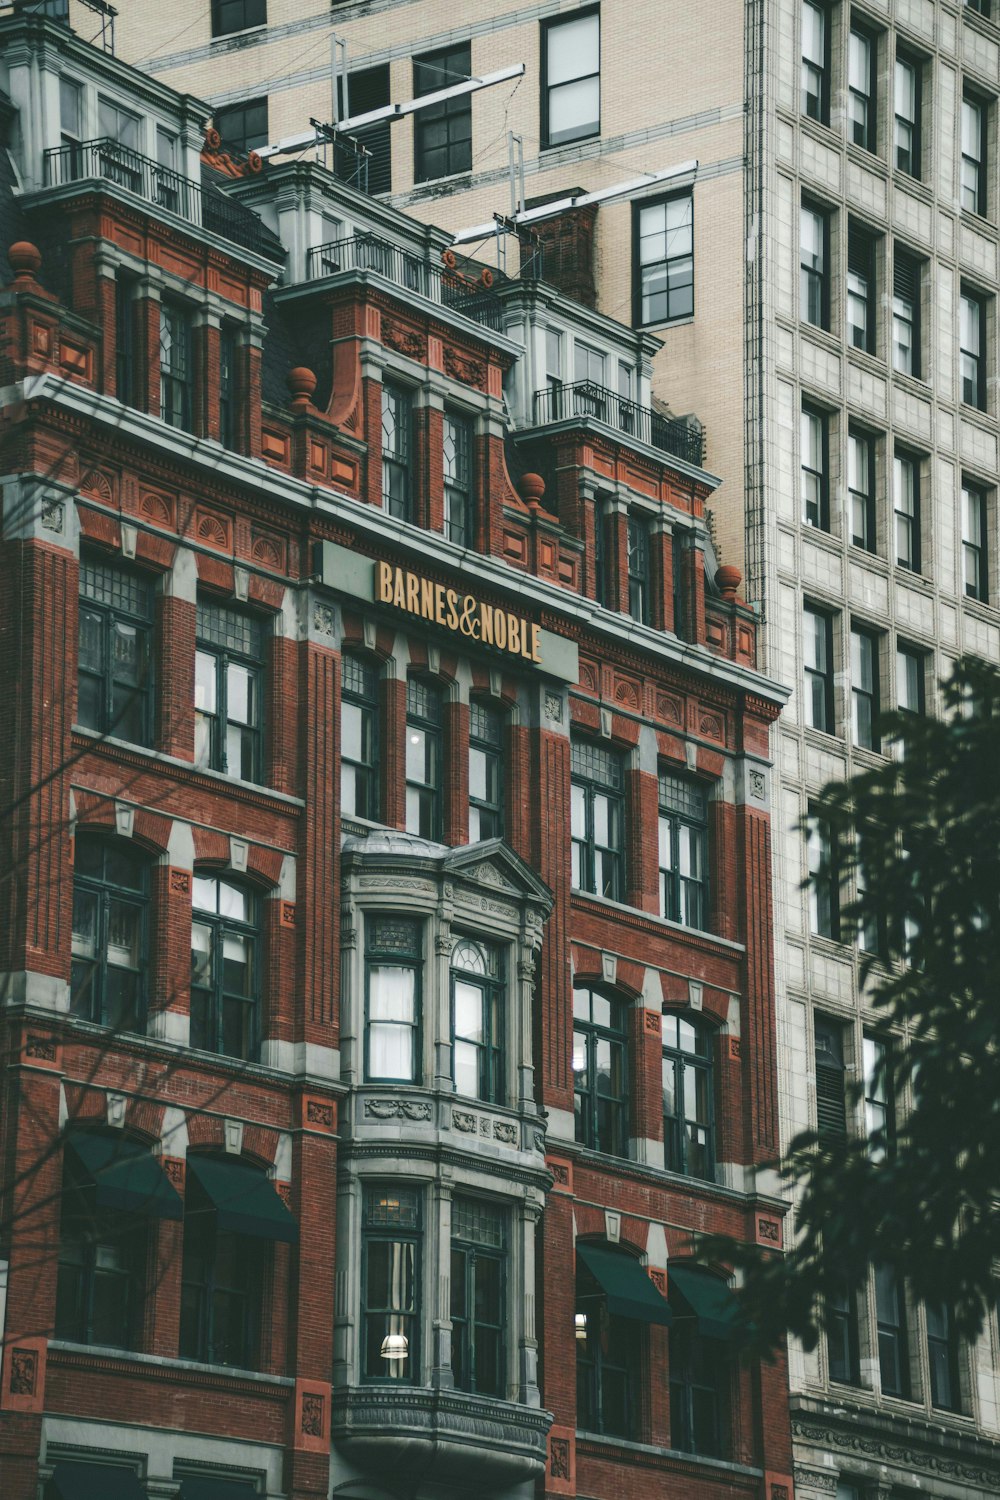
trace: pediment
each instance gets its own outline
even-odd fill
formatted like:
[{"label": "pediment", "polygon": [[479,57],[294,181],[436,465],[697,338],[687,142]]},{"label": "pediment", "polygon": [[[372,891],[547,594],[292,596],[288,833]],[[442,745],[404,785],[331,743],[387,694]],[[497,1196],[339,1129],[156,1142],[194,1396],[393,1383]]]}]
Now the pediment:
[{"label": "pediment", "polygon": [[547,911],[552,905],[552,896],[548,887],[523,859],[503,840],[495,839],[449,850],[443,861],[443,869],[448,876],[515,899],[526,899],[543,906]]}]

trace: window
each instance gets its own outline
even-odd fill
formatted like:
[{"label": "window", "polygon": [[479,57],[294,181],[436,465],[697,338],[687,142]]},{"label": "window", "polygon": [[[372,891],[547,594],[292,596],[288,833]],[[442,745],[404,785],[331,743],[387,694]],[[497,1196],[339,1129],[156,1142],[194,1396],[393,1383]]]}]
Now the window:
[{"label": "window", "polygon": [[[625,1438],[637,1436],[641,1344],[634,1321],[612,1310],[605,1290],[584,1260],[581,1246],[577,1246],[576,1285],[577,1425],[581,1430]],[[606,1252],[623,1263],[631,1262],[625,1251]]]},{"label": "window", "polygon": [[196,621],[195,694],[195,764],[253,783],[262,779],[262,719],[264,628],[261,621],[246,613],[220,605],[198,603]]},{"label": "window", "polygon": [[961,1411],[959,1367],[959,1344],[951,1312],[946,1304],[929,1304],[925,1306],[928,1354],[930,1370],[931,1407],[951,1411]]},{"label": "window", "polygon": [[189,432],[193,430],[193,393],[194,373],[192,352],[191,321],[187,311],[174,304],[163,302],[160,309],[160,351],[161,419],[169,425]]},{"label": "window", "polygon": [[390,515],[405,521],[412,521],[411,468],[412,418],[412,405],[409,393],[385,382],[382,387],[382,447],[383,505]]},{"label": "window", "polygon": [[420,1079],[419,1036],[420,983],[422,960],[422,928],[418,920],[387,914],[373,914],[366,919],[366,998],[365,1073],[367,1082],[388,1080],[414,1083]]},{"label": "window", "polygon": [[898,566],[919,572],[921,559],[920,536],[920,499],[919,460],[914,456],[898,452],[894,455],[893,470],[893,490],[895,559]]},{"label": "window", "polygon": [[442,830],[443,761],[441,692],[432,684],[409,676],[407,682],[406,753],[406,832],[428,839],[440,839]]},{"label": "window", "polygon": [[[676,1286],[668,1272],[671,1305],[675,1310],[675,1319],[670,1331],[669,1370],[671,1427],[671,1447],[677,1451],[717,1458],[725,1457],[727,1450],[726,1417],[728,1404],[729,1366],[726,1343],[720,1338],[707,1336],[702,1330],[699,1317],[691,1315],[691,1305],[678,1298]],[[704,1285],[706,1297],[717,1297],[716,1287],[724,1284],[707,1272],[684,1267],[688,1287]]]},{"label": "window", "polygon": [[246,1059],[256,1054],[258,1039],[259,938],[257,901],[254,895],[236,883],[219,877],[195,874],[193,886],[191,1009],[191,1047]]},{"label": "window", "polygon": [[553,147],[600,134],[600,36],[598,11],[589,11],[565,19],[542,24],[542,113],[541,136],[543,147]]},{"label": "window", "polygon": [[673,598],[673,626],[675,635],[680,639],[688,639],[689,625],[688,597],[689,593],[688,563],[691,553],[691,546],[688,533],[682,528],[675,528],[672,535],[671,555]]},{"label": "window", "polygon": [[831,734],[835,732],[834,710],[833,623],[830,614],[806,603],[803,609],[804,637],[804,688],[805,722],[809,727]]},{"label": "window", "polygon": [[991,13],[991,0],[965,0],[965,4],[967,8],[989,20]]},{"label": "window", "polygon": [[606,361],[604,353],[577,339],[574,342],[574,379],[577,384],[594,387],[594,399],[593,414],[601,417],[605,416],[605,373]]},{"label": "window", "polygon": [[964,592],[966,597],[989,602],[989,555],[987,542],[988,496],[983,488],[963,480],[961,497],[962,511],[962,544]]},{"label": "window", "polygon": [[829,295],[828,272],[829,250],[829,217],[825,211],[804,200],[800,212],[800,318],[814,326],[826,329],[829,325]]},{"label": "window", "polygon": [[868,902],[869,885],[863,859],[859,859],[855,871],[855,875],[858,899],[866,902],[865,911],[859,916],[857,935],[858,949],[864,953],[883,957],[886,951],[886,924],[884,911],[876,901]]},{"label": "window", "polygon": [[[391,189],[391,127],[389,119],[385,119],[351,132],[351,138],[370,153],[368,160],[368,191],[372,194],[387,192]],[[391,104],[388,64],[373,67],[352,72],[347,76],[347,106],[343,118],[355,117]]]},{"label": "window", "polygon": [[574,1018],[573,1051],[575,1139],[591,1149],[619,1156],[625,1154],[627,1125],[626,1084],[626,1040],[624,1008],[621,1002],[588,989],[575,989],[573,995]]},{"label": "window", "polygon": [[967,92],[963,97],[961,111],[961,206],[964,211],[978,215],[985,215],[987,211],[987,165],[986,150],[988,107],[985,101]]},{"label": "window", "polygon": [[899,372],[919,378],[921,373],[920,326],[921,262],[897,246],[894,263],[892,316],[893,338],[893,369]]},{"label": "window", "polygon": [[830,528],[828,466],[828,420],[826,414],[803,404],[800,419],[800,482],[803,523],[827,532]]},{"label": "window", "polygon": [[662,1020],[662,1078],[664,1125],[664,1161],[668,1170],[707,1180],[714,1180],[714,1113],[712,1059],[712,1033],[708,1027],[694,1019],[674,1014],[664,1014]]},{"label": "window", "polygon": [[75,179],[82,173],[82,153],[80,149],[83,133],[83,93],[81,84],[64,75],[60,75],[59,82],[60,117],[60,140],[63,147],[67,149],[71,179]]},{"label": "window", "polygon": [[86,728],[143,746],[151,743],[152,717],[152,657],[153,585],[140,574],[109,564],[83,558],[80,568],[78,687],[77,723]]},{"label": "window", "polygon": [[226,448],[234,448],[236,439],[237,389],[237,355],[238,345],[236,328],[231,324],[223,323],[219,334],[219,384],[218,401],[219,423],[219,440]]},{"label": "window", "polygon": [[378,758],[378,677],[375,669],[355,657],[344,654],[342,661],[341,750],[340,776],[341,796],[341,812],[348,817],[355,816],[377,820],[379,815]]},{"label": "window", "polygon": [[467,547],[474,545],[475,531],[471,453],[472,449],[472,425],[469,420],[445,412],[443,426],[444,482],[444,530],[448,539],[460,546]]},{"label": "window", "polygon": [[894,1085],[891,1047],[886,1039],[865,1034],[863,1041],[864,1119],[869,1155],[874,1162],[884,1161],[893,1152],[895,1132]]},{"label": "window", "polygon": [[809,904],[810,930],[813,934],[839,941],[839,879],[836,852],[829,825],[824,819],[810,813],[807,825],[807,860],[809,879]]},{"label": "window", "polygon": [[875,1265],[875,1284],[878,1352],[881,1387],[883,1394],[909,1398],[909,1379],[905,1300],[902,1282],[893,1266],[887,1263],[880,1263]]},{"label": "window", "polygon": [[546,387],[551,394],[550,410],[553,419],[559,419],[562,413],[561,394],[563,386],[562,335],[556,330],[547,327],[545,335],[545,379]]},{"label": "window", "polygon": [[693,194],[689,192],[652,202],[645,201],[635,205],[634,234],[636,261],[633,272],[633,284],[636,290],[634,317],[637,325],[657,324],[692,316],[694,284],[693,261]]},{"label": "window", "polygon": [[505,1340],[505,1227],[503,1211],[478,1199],[456,1196],[452,1202],[451,1255],[450,1278],[452,1334],[452,1367],[456,1389],[503,1398],[507,1394]]},{"label": "window", "polygon": [[963,288],[960,305],[960,341],[961,397],[963,402],[982,410],[986,408],[986,311],[984,299]]},{"label": "window", "polygon": [[850,138],[853,143],[871,152],[876,151],[877,139],[876,98],[876,75],[877,41],[875,36],[852,23],[849,35],[848,52],[848,111]]},{"label": "window", "polygon": [[897,54],[895,65],[895,105],[894,138],[895,165],[898,170],[919,180],[921,172],[920,146],[921,65],[914,59]]},{"label": "window", "polygon": [[897,706],[900,711],[923,715],[925,710],[924,667],[924,653],[900,644],[897,649]]},{"label": "window", "polygon": [[825,124],[829,124],[829,83],[827,46],[828,16],[825,9],[809,0],[805,0],[802,6],[801,91],[801,110],[804,115]]},{"label": "window", "polygon": [[848,340],[852,347],[874,354],[876,346],[875,335],[876,284],[875,279],[875,245],[873,237],[858,225],[850,222],[848,230],[847,307],[847,324]]},{"label": "window", "polygon": [[266,96],[215,110],[214,123],[226,151],[235,157],[244,157],[250,152],[268,143],[269,135],[268,118],[268,101]]},{"label": "window", "polygon": [[860,1386],[859,1329],[857,1294],[845,1280],[826,1295],[826,1335],[830,1378],[832,1382]]},{"label": "window", "polygon": [[[122,1349],[134,1348],[137,1342],[146,1240],[145,1221],[138,1214],[101,1206],[94,1180],[70,1145],[64,1156],[54,1336],[58,1339]],[[87,1136],[106,1149],[111,1160],[119,1145],[130,1146],[125,1136],[110,1142],[106,1136],[87,1131]]]},{"label": "window", "polygon": [[474,843],[482,840],[502,837],[504,832],[503,797],[503,717],[495,708],[473,700],[470,704],[469,786],[469,842]]},{"label": "window", "polygon": [[115,280],[115,336],[116,392],[117,399],[127,405],[136,405],[138,390],[136,375],[135,346],[136,337],[133,298],[134,280],[118,271]]},{"label": "window", "polygon": [[814,1021],[815,1063],[817,1114],[817,1133],[821,1145],[835,1143],[845,1140],[847,1136],[846,1081],[844,1058],[844,1027],[839,1023],[816,1013]]},{"label": "window", "polygon": [[181,184],[188,185],[178,172],[179,159],[178,140],[177,136],[158,125],[156,129],[156,168],[152,173],[156,204],[176,213],[181,210]]},{"label": "window", "polygon": [[418,1300],[420,1292],[421,1199],[418,1189],[368,1183],[364,1186],[362,1234],[362,1379],[367,1383],[386,1381],[409,1385],[419,1379],[420,1369]]},{"label": "window", "polygon": [[126,841],[82,834],[75,839],[73,898],[71,989],[71,1010],[74,1015],[127,1033],[144,1029],[148,961],[147,932],[149,893],[148,863]]},{"label": "window", "polygon": [[[189,1155],[186,1173],[179,1352],[182,1358],[252,1370],[258,1363],[261,1321],[264,1302],[265,1240],[242,1231],[242,1203],[248,1182],[258,1178],[266,1190],[265,1174],[241,1161],[237,1165]],[[226,1200],[237,1203],[240,1227],[227,1223]],[[205,1183],[221,1181],[221,1211]],[[203,1181],[200,1170],[210,1172],[215,1171]]]},{"label": "window", "polygon": [[636,622],[649,624],[649,527],[645,517],[630,512],[627,517],[628,613]]},{"label": "window", "polygon": [[659,796],[658,835],[660,915],[687,926],[704,930],[708,923],[708,866],[707,797],[704,788],[687,778],[661,773],[658,778]]},{"label": "window", "polygon": [[874,554],[876,548],[875,471],[875,436],[852,427],[848,435],[848,485],[851,509],[851,540],[854,545]]},{"label": "window", "polygon": [[267,24],[266,0],[212,0],[211,10],[212,28],[212,37],[218,37]]},{"label": "window", "polygon": [[[472,102],[470,94],[463,94],[424,107],[414,113],[414,182],[422,182],[470,170],[472,163]],[[461,44],[421,55],[413,59],[413,89],[415,99],[469,80],[471,73],[471,43]]]},{"label": "window", "polygon": [[454,944],[451,961],[453,1060],[453,1079],[457,1094],[501,1105],[505,1100],[504,1039],[505,1017],[505,992],[503,956],[499,947],[462,937]]},{"label": "window", "polygon": [[624,819],[623,770],[621,758],[613,752],[587,741],[574,740],[571,749],[572,884],[575,888],[620,901],[624,893]]},{"label": "window", "polygon": [[[98,134],[100,138],[114,141],[128,152],[134,153],[140,151],[140,116],[101,95],[98,100]],[[135,165],[127,161],[127,156],[120,157],[122,177],[114,179],[124,186],[133,186],[135,175]]]},{"label": "window", "polygon": [[878,727],[879,703],[878,636],[869,630],[853,624],[851,631],[852,738],[855,745],[866,750],[877,751],[881,748]]}]

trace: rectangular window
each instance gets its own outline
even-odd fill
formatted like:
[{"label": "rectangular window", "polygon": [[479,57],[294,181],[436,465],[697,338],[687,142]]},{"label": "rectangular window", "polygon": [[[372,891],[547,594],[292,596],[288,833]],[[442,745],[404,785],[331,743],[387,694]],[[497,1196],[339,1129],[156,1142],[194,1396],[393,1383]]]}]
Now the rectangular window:
[{"label": "rectangular window", "polygon": [[409,392],[385,382],[382,387],[382,447],[383,507],[395,518],[406,521],[412,520],[412,486],[411,463],[412,439],[412,404]]},{"label": "rectangular window", "polygon": [[649,624],[649,526],[645,517],[630,512],[627,520],[628,613],[637,622]]},{"label": "rectangular window", "polygon": [[420,1378],[419,1340],[421,1201],[418,1189],[366,1182],[364,1189],[362,1228],[362,1337],[361,1364],[363,1381],[412,1384]]},{"label": "rectangular window", "polygon": [[965,0],[965,4],[967,8],[989,20],[991,13],[991,0]]},{"label": "rectangular window", "polygon": [[160,353],[161,419],[167,424],[188,432],[193,431],[194,383],[191,318],[187,311],[175,304],[162,301],[160,309]]},{"label": "rectangular window", "polygon": [[134,280],[118,271],[115,280],[115,319],[116,394],[118,400],[127,405],[137,405],[137,390],[135,348],[136,337],[133,300]]},{"label": "rectangular window", "polygon": [[637,326],[654,325],[692,316],[694,283],[693,258],[693,193],[687,192],[654,202],[645,201],[635,205],[633,227],[635,257],[633,284],[635,291],[634,320]]},{"label": "rectangular window", "polygon": [[857,896],[864,908],[858,918],[857,941],[860,952],[883,956],[886,950],[886,925],[884,913],[879,903],[870,897],[870,890],[863,860],[859,859],[855,872]]},{"label": "rectangular window", "polygon": [[825,124],[829,124],[828,27],[828,15],[826,9],[807,0],[803,0],[801,15],[802,40],[801,51],[801,110],[804,115]]},{"label": "rectangular window", "polygon": [[965,596],[985,602],[989,601],[989,556],[987,543],[989,506],[987,493],[984,489],[967,481],[963,481],[961,494],[962,518],[963,583]]},{"label": "rectangular window", "polygon": [[920,303],[922,275],[922,263],[897,245],[894,258],[892,316],[892,361],[894,370],[918,378],[921,374]]},{"label": "rectangular window", "polygon": [[925,713],[924,653],[899,643],[897,650],[897,706],[900,711],[921,715]]},{"label": "rectangular window", "polygon": [[714,1178],[714,1110],[712,1064],[712,1032],[701,1023],[683,1016],[664,1013],[661,1025],[662,1045],[661,1072],[663,1099],[665,1169],[707,1180]]},{"label": "rectangular window", "polygon": [[920,525],[920,488],[919,461],[915,456],[896,452],[893,463],[893,492],[895,559],[897,565],[918,573],[921,566]]},{"label": "rectangular window", "polygon": [[420,987],[422,960],[422,927],[418,920],[387,913],[367,915],[366,920],[366,1008],[365,1071],[366,1081],[420,1082],[421,1073],[419,1053]]},{"label": "rectangular window", "polygon": [[894,153],[896,169],[919,180],[921,173],[920,126],[922,65],[915,59],[897,54],[894,78]]},{"label": "rectangular window", "polygon": [[473,546],[475,538],[472,466],[472,423],[467,419],[445,412],[443,426],[444,498],[444,527],[447,538],[461,547]]},{"label": "rectangular window", "polygon": [[344,815],[377,820],[379,815],[378,774],[378,675],[373,667],[355,657],[344,654],[342,661],[341,744],[340,776],[341,810]]},{"label": "rectangular window", "polygon": [[811,325],[826,329],[829,327],[829,293],[828,274],[829,252],[829,218],[828,213],[803,200],[800,213],[800,317]]},{"label": "rectangular window", "polygon": [[893,1152],[895,1135],[894,1087],[891,1047],[887,1040],[866,1034],[863,1039],[864,1109],[865,1130],[870,1158],[877,1162],[883,1161]]},{"label": "rectangular window", "polygon": [[608,749],[584,740],[574,740],[571,752],[572,886],[616,901],[624,898],[624,816],[623,769],[621,757]]},{"label": "rectangular window", "polygon": [[239,32],[254,27],[265,25],[267,20],[266,7],[266,0],[212,0],[211,10],[212,30],[213,38]]},{"label": "rectangular window", "polygon": [[986,310],[985,299],[963,287],[960,304],[960,323],[959,327],[961,394],[962,401],[983,411],[986,406],[986,378],[987,358],[986,335]]},{"label": "rectangular window", "polygon": [[878,1351],[881,1389],[883,1394],[909,1398],[909,1378],[905,1300],[902,1281],[892,1264],[881,1263],[875,1265],[875,1283]]},{"label": "rectangular window", "polygon": [[406,805],[405,824],[407,832],[429,840],[440,839],[442,830],[443,767],[442,702],[440,691],[434,684],[411,677],[407,679],[406,749]]},{"label": "rectangular window", "polygon": [[472,700],[470,707],[469,762],[469,843],[503,836],[503,718],[495,708]]},{"label": "rectangular window", "polygon": [[930,1371],[931,1405],[935,1408],[954,1412],[961,1410],[959,1367],[959,1342],[950,1309],[943,1303],[933,1304],[927,1303],[925,1307],[928,1355]]},{"label": "rectangular window", "polygon": [[264,631],[262,622],[250,615],[221,605],[199,603],[197,610],[195,670],[195,765],[255,783],[262,778],[262,718]]},{"label": "rectangular window", "polygon": [[[391,191],[391,123],[386,119],[350,132],[350,138],[368,152],[368,191],[372,195]],[[347,104],[342,118],[356,117],[391,104],[388,63],[373,67],[352,72],[347,76]],[[340,236],[327,236],[332,239]]]},{"label": "rectangular window", "polygon": [[[102,96],[98,101],[98,134],[100,138],[115,142],[128,153],[137,153],[140,149],[140,137],[141,117],[112,100]],[[111,180],[120,180],[120,185],[133,187],[137,166],[124,155],[120,157],[122,176]]]},{"label": "rectangular window", "polygon": [[222,324],[219,337],[219,408],[220,442],[227,448],[234,448],[236,436],[237,354],[237,330],[230,324]]},{"label": "rectangular window", "polygon": [[572,1061],[574,1089],[575,1139],[588,1148],[615,1155],[624,1155],[628,1133],[627,1032],[624,1006],[620,1000],[587,989],[573,989],[573,1048]]},{"label": "rectangular window", "polygon": [[964,211],[982,216],[987,213],[987,157],[986,152],[988,109],[986,101],[966,92],[963,98],[961,109],[961,206]]},{"label": "rectangular window", "polygon": [[877,139],[876,96],[876,81],[877,37],[856,25],[852,24],[849,36],[848,65],[848,108],[850,139],[857,145],[871,152],[876,151]]},{"label": "rectangular window", "polygon": [[688,561],[690,550],[686,532],[681,528],[673,530],[671,552],[673,603],[673,630],[678,639],[688,640],[689,624],[688,593]]},{"label": "rectangular window", "polygon": [[806,603],[803,608],[804,640],[804,686],[805,722],[808,726],[830,734],[834,733],[833,622],[831,614]]},{"label": "rectangular window", "polygon": [[191,1047],[246,1059],[256,1057],[259,1036],[260,938],[259,902],[253,892],[230,880],[199,874],[194,875],[192,898],[194,913],[191,930],[191,966],[190,1039]]},{"label": "rectangular window", "polygon": [[803,404],[800,419],[800,481],[803,524],[825,531],[830,530],[828,467],[828,420],[826,414]]},{"label": "rectangular window", "polygon": [[844,1281],[828,1294],[826,1301],[826,1329],[830,1379],[834,1382],[856,1386],[860,1384],[859,1335],[858,1304],[856,1292]]},{"label": "rectangular window", "polygon": [[222,145],[226,152],[238,158],[246,157],[249,152],[268,144],[269,133],[268,120],[268,100],[266,96],[217,109],[214,115],[214,125],[221,138]]},{"label": "rectangular window", "polygon": [[462,1096],[496,1104],[505,1104],[505,1033],[506,1017],[504,956],[499,946],[460,937],[454,944],[451,958],[453,1077],[456,1092]]},{"label": "rectangular window", "polygon": [[814,1032],[817,1114],[817,1133],[821,1144],[835,1143],[847,1139],[846,1076],[844,1054],[844,1028],[842,1024],[817,1013],[814,1017]]},{"label": "rectangular window", "polygon": [[875,242],[873,236],[852,221],[848,230],[847,305],[847,326],[848,340],[852,347],[874,354],[876,347],[875,312],[877,301],[875,273]]},{"label": "rectangular window", "polygon": [[486,1396],[506,1397],[505,1223],[503,1211],[481,1200],[456,1196],[452,1202],[451,1256],[450,1279],[452,1335],[452,1368],[456,1389]]},{"label": "rectangular window", "polygon": [[829,825],[825,820],[810,813],[807,828],[807,860],[809,879],[809,897],[810,931],[816,935],[839,941],[840,934],[839,879],[837,853]]},{"label": "rectangular window", "polygon": [[543,147],[554,147],[600,134],[600,27],[598,10],[571,15],[568,19],[542,23],[542,111],[541,138]]},{"label": "rectangular window", "polygon": [[852,427],[848,435],[848,483],[851,513],[851,540],[853,544],[871,553],[876,552],[875,451],[875,436]]},{"label": "rectangular window", "polygon": [[147,1250],[148,1231],[139,1216],[100,1205],[93,1179],[86,1173],[70,1148],[64,1159],[54,1334],[59,1339],[120,1349],[134,1349],[141,1321],[143,1271]]},{"label": "rectangular window", "polygon": [[83,558],[80,569],[78,688],[77,722],[83,727],[136,744],[149,745],[152,737],[152,635],[154,590],[152,582],[128,570]]},{"label": "rectangular window", "polygon": [[878,635],[858,626],[852,626],[851,645],[852,738],[855,745],[868,750],[877,751],[881,748],[878,729],[879,702]]},{"label": "rectangular window", "polygon": [[551,411],[553,419],[558,420],[562,414],[561,394],[563,386],[562,335],[556,330],[548,328],[545,335],[545,349],[546,387],[551,394]]},{"label": "rectangular window", "polygon": [[[472,164],[472,95],[467,93],[431,104],[414,112],[414,181],[418,183],[469,171]],[[424,54],[413,59],[413,90],[416,99],[467,81],[471,74],[471,43],[467,42]]]},{"label": "rectangular window", "polygon": [[707,797],[704,788],[689,779],[661,773],[659,779],[658,849],[659,855],[660,915],[687,926],[704,930],[708,923],[707,879],[708,863]]},{"label": "rectangular window", "polygon": [[82,86],[65,75],[60,75],[59,82],[60,116],[60,135],[62,146],[70,148],[70,158],[73,168],[71,176],[75,178],[78,174],[78,165],[81,160],[79,148],[83,133]]}]

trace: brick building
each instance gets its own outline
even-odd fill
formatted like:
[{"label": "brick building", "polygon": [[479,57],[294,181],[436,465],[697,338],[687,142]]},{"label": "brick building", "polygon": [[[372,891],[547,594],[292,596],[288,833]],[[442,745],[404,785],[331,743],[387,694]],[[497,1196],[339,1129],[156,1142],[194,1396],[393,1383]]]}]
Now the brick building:
[{"label": "brick building", "polygon": [[[202,141],[209,108],[121,63],[42,14],[0,21],[2,529],[0,560],[2,986],[0,1490],[6,1500],[458,1499],[465,1495],[790,1500],[787,1371],[744,1354],[727,1268],[692,1265],[692,1235],[717,1230],[780,1247],[782,1207],[759,1168],[778,1146],[767,739],[785,694],[755,669],[755,615],[738,598],[739,572],[718,564],[705,513],[718,481],[703,468],[700,430],[653,411],[649,384],[657,342],[528,275],[501,280],[445,255],[450,238],[305,162],[255,168]],[[620,372],[613,413],[603,381],[566,400],[545,359],[553,342]]]}]

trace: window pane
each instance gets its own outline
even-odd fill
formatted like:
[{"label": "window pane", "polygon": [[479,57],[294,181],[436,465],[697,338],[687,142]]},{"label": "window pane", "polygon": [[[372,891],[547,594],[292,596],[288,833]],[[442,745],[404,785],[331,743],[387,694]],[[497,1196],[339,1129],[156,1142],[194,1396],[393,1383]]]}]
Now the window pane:
[{"label": "window pane", "polygon": [[596,14],[550,27],[547,36],[547,76],[549,84],[558,84],[597,71],[599,64],[599,16]]},{"label": "window pane", "polygon": [[411,1023],[415,1020],[415,971],[411,968],[369,964],[369,1016],[372,1021],[395,1020]]}]

